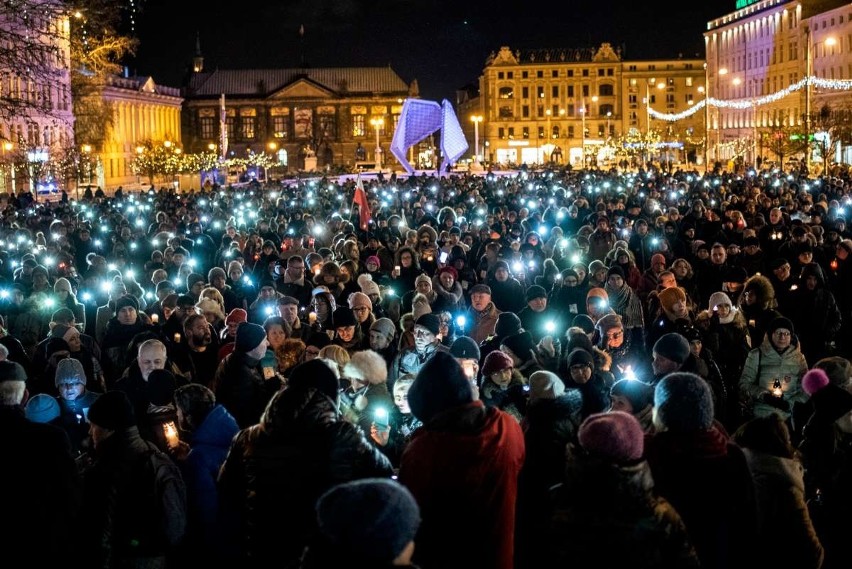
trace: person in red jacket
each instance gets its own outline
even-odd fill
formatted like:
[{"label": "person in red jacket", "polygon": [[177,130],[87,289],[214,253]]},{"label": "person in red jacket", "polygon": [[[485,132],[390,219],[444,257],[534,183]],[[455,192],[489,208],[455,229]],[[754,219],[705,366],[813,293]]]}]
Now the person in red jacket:
[{"label": "person in red jacket", "polygon": [[401,459],[399,481],[409,488],[421,508],[422,519],[414,562],[423,569],[475,568],[480,569],[513,569],[515,510],[518,475],[525,457],[523,433],[517,421],[499,409],[485,407],[481,401],[476,400],[461,367],[449,353],[437,352],[420,370],[408,393],[408,401],[413,414],[424,423],[414,434]]}]

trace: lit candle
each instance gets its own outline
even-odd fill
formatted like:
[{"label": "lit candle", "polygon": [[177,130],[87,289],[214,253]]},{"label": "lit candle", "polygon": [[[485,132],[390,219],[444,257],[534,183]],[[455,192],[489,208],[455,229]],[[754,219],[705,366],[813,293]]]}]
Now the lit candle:
[{"label": "lit candle", "polygon": [[772,392],[773,396],[777,397],[781,397],[783,393],[780,380],[775,380],[774,384],[773,385]]},{"label": "lit candle", "polygon": [[181,341],[181,334],[179,333],[175,333],[173,337],[174,344],[175,343],[180,343]]},{"label": "lit candle", "polygon": [[309,324],[313,324],[316,322],[317,318],[317,314],[314,312],[310,312],[308,315],[308,320]]},{"label": "lit candle", "polygon": [[177,429],[175,423],[172,421],[168,421],[170,422],[163,423],[163,431],[166,438],[167,443],[170,448],[174,448],[178,446],[179,441],[179,437]]},{"label": "lit candle", "polygon": [[401,271],[401,268],[398,264],[396,267],[395,265],[394,271],[396,275],[399,275]]},{"label": "lit candle", "polygon": [[159,315],[155,313],[151,315],[151,320],[153,324],[158,324],[159,320]]}]

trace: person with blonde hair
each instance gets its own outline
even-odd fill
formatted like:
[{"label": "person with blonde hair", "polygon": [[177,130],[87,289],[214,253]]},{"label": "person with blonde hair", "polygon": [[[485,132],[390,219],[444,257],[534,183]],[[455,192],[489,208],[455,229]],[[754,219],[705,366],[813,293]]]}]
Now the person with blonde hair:
[{"label": "person with blonde hair", "polygon": [[337,365],[337,371],[340,376],[345,365],[348,364],[351,358],[349,352],[341,346],[334,344],[329,344],[320,350],[318,357],[329,360]]}]

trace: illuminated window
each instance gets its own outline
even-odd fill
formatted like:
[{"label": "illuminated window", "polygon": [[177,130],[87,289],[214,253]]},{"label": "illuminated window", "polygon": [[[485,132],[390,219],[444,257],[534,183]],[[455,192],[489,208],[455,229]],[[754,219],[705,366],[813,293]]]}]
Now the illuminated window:
[{"label": "illuminated window", "polygon": [[360,114],[352,116],[352,133],[354,137],[362,137],[366,135],[366,115]]},{"label": "illuminated window", "polygon": [[212,139],[216,138],[217,130],[215,117],[209,116],[200,117],[199,122],[199,137],[203,139]]},{"label": "illuminated window", "polygon": [[513,87],[501,87],[498,92],[498,97],[502,99],[513,99],[514,93]]}]

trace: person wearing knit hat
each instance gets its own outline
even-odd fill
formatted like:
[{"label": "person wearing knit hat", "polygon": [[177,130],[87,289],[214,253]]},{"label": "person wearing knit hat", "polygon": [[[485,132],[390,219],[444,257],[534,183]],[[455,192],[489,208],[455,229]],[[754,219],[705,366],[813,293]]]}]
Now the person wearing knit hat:
[{"label": "person wearing knit hat", "polygon": [[667,319],[673,322],[678,319],[688,318],[688,310],[686,294],[682,287],[674,287],[666,288],[656,293],[661,307],[664,312]]},{"label": "person wearing knit hat", "polygon": [[536,401],[544,399],[553,400],[558,398],[564,394],[565,390],[565,386],[562,380],[555,374],[549,371],[539,370],[531,374],[529,378],[529,403],[531,404]]},{"label": "person wearing knit hat", "polygon": [[480,359],[480,350],[478,345],[470,338],[466,336],[458,336],[453,342],[450,347],[450,354],[458,360],[475,360],[478,368],[478,363]]},{"label": "person wearing knit hat", "polygon": [[[235,352],[242,354],[250,354],[257,351],[262,356],[267,344],[266,332],[264,328],[257,324],[249,322],[243,322],[238,325],[235,340]],[[263,350],[260,350],[261,346],[263,346]]]},{"label": "person wearing knit hat", "polygon": [[589,454],[617,464],[628,464],[637,462],[642,459],[644,448],[644,432],[638,420],[631,414],[619,411],[592,414],[583,421],[578,432],[578,439],[581,446]]},{"label": "person wearing knit hat", "polygon": [[331,340],[327,334],[323,332],[324,333],[315,333],[310,335],[305,343],[306,344],[305,355],[305,361],[309,361],[317,357],[321,349],[331,344]]},{"label": "person wearing knit hat", "polygon": [[663,335],[653,344],[653,354],[652,367],[655,378],[659,379],[668,374],[679,370],[690,356],[690,345],[688,340],[682,335],[678,333],[672,332]]},{"label": "person wearing knit hat", "polygon": [[223,286],[227,278],[225,271],[222,267],[212,267],[208,272],[207,277],[207,281],[210,285],[215,287],[220,288],[216,283],[216,279],[220,279]]},{"label": "person wearing knit hat", "polygon": [[666,375],[655,387],[654,394],[654,422],[660,431],[667,430],[675,432],[685,432],[710,429],[713,425],[714,417],[714,409],[712,392],[708,383],[696,374],[684,372],[677,372]]},{"label": "person wearing knit hat", "polygon": [[507,337],[502,340],[500,348],[513,360],[515,367],[519,367],[523,366],[529,362],[534,362],[536,359],[536,347],[530,332],[524,330],[516,334]]},{"label": "person wearing knit hat", "polygon": [[607,272],[607,277],[606,275],[607,281],[613,274],[619,277],[623,280],[625,280],[625,275],[623,270],[619,265],[614,265],[609,268]]},{"label": "person wearing knit hat", "polygon": [[434,336],[436,336],[440,331],[440,321],[437,315],[429,313],[420,316],[415,321],[415,336],[418,335],[416,331],[418,327],[423,328]]},{"label": "person wearing knit hat", "polygon": [[51,423],[60,417],[60,407],[58,402],[55,397],[44,393],[39,393],[30,398],[27,402],[25,408],[25,415],[28,420],[38,423]]},{"label": "person wearing knit hat", "polygon": [[292,369],[288,383],[288,389],[299,390],[305,390],[314,389],[323,394],[336,403],[338,399],[341,387],[336,366],[329,365],[327,360],[315,359],[298,365]]},{"label": "person wearing knit hat", "polygon": [[611,411],[620,411],[628,413],[636,417],[645,432],[651,432],[653,428],[653,419],[652,414],[654,398],[654,386],[638,380],[628,379],[621,379],[613,384],[610,390],[611,406]]},{"label": "person wearing knit hat", "polygon": [[[353,313],[358,322],[362,324],[370,319],[371,315],[372,315],[373,305],[368,295],[362,292],[354,292],[349,295],[348,300],[349,308]],[[368,325],[372,323],[369,321]]]},{"label": "person wearing knit hat", "polygon": [[196,273],[191,273],[186,277],[187,289],[186,287],[187,293],[197,299],[198,299],[205,284],[203,275]]},{"label": "person wearing knit hat", "polygon": [[541,298],[547,299],[547,292],[542,286],[536,285],[532,285],[527,289],[526,293],[525,298],[528,303],[534,300]]},{"label": "person wearing knit hat", "polygon": [[432,284],[431,277],[425,273],[422,273],[416,277],[415,282],[415,288],[418,284],[424,287],[428,284],[428,290],[431,290]]},{"label": "person wearing knit hat", "polygon": [[134,313],[139,311],[139,303],[137,299],[131,295],[127,294],[116,300],[115,305],[115,314],[118,316],[122,309],[128,307],[133,309]]},{"label": "person wearing knit hat", "polygon": [[220,325],[226,318],[226,316],[223,312],[221,307],[218,302],[210,298],[201,298],[195,305],[202,315],[204,315],[209,323],[215,326]]},{"label": "person wearing knit hat", "polygon": [[437,352],[420,368],[408,394],[409,405],[415,417],[424,423],[428,422],[437,415],[454,407],[465,405],[474,401],[473,393],[470,384],[461,367],[452,355],[446,352]]},{"label": "person wearing knit hat", "polygon": [[666,259],[664,255],[660,253],[655,253],[651,258],[650,265],[653,272],[658,275],[665,270],[666,266]]},{"label": "person wearing knit hat", "polygon": [[507,370],[511,370],[515,367],[512,358],[504,352],[498,350],[490,353],[486,356],[481,371],[484,378],[490,377],[495,374]]},{"label": "person wearing knit hat", "polygon": [[368,296],[373,303],[380,302],[381,300],[381,293],[379,285],[375,282],[370,274],[364,273],[357,278],[357,282],[360,287],[362,293]]},{"label": "person wearing knit hat", "polygon": [[593,334],[596,327],[595,323],[589,315],[585,314],[578,314],[572,319],[571,326],[579,328],[583,330],[587,334]]},{"label": "person wearing knit hat", "polygon": [[396,327],[393,322],[388,318],[383,317],[375,320],[370,326],[370,348],[380,353],[385,349],[392,344],[396,334]]},{"label": "person wearing knit hat", "polygon": [[414,315],[414,319],[417,320],[421,316],[432,312],[431,306],[428,299],[424,294],[417,293],[413,296],[412,303],[412,314]]},{"label": "person wearing knit hat", "polygon": [[595,321],[604,315],[613,312],[609,305],[609,297],[604,288],[595,286],[589,289],[586,298],[586,313]]},{"label": "person wearing knit hat", "polygon": [[501,312],[497,318],[494,330],[496,336],[502,338],[515,334],[521,331],[522,329],[521,321],[515,313],[511,312]]},{"label": "person wearing knit hat", "polygon": [[739,382],[740,391],[746,395],[745,404],[757,418],[773,413],[779,413],[785,420],[789,418],[796,403],[806,403],[808,398],[806,393],[802,391],[801,380],[808,369],[807,362],[798,345],[793,324],[788,318],[778,316],[769,323],[763,343],[750,351],[746,359]]},{"label": "person wearing knit hat", "polygon": [[319,539],[317,543],[309,545],[304,554],[303,565],[313,567],[349,566],[362,567],[409,566],[415,537],[420,524],[420,511],[415,499],[405,487],[394,481],[376,478],[369,478],[336,485],[320,497],[316,504]]},{"label": "person wearing knit hat", "polygon": [[72,358],[66,358],[59,361],[56,368],[55,377],[55,385],[57,388],[65,384],[81,384],[85,386],[87,382],[87,378],[82,364],[79,360]]},{"label": "person wearing knit hat", "polygon": [[[731,299],[725,292],[715,292],[710,296],[708,306],[709,311],[718,313],[721,306],[727,306],[728,309],[723,317],[733,319],[733,313],[732,315],[733,305]],[[724,315],[720,314],[720,321],[723,316]]]},{"label": "person wearing knit hat", "polygon": [[105,438],[103,434],[111,435],[113,431],[120,431],[137,425],[134,413],[133,406],[127,396],[123,391],[114,390],[101,394],[89,409],[88,416],[89,423],[109,432],[98,435],[93,431],[93,440],[96,450]]}]

